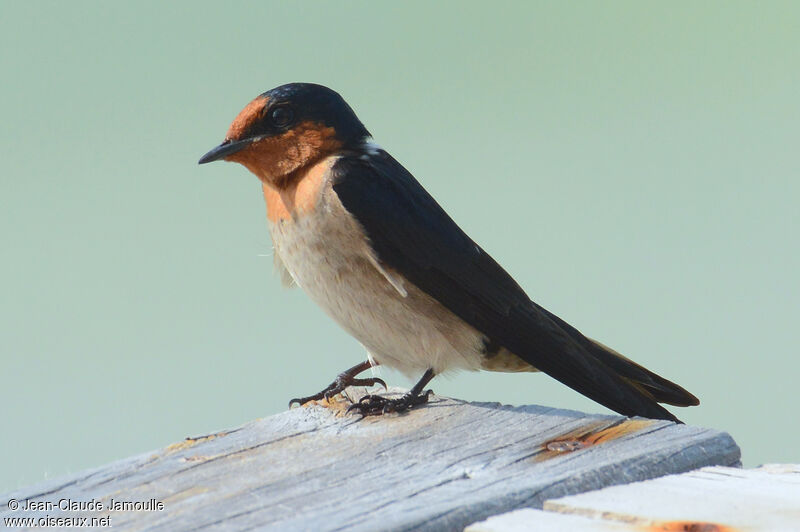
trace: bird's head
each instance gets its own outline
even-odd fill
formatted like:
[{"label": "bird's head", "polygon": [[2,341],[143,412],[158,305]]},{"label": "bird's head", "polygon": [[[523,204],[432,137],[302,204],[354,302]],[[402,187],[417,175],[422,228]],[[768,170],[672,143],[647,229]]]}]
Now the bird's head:
[{"label": "bird's head", "polygon": [[221,159],[242,164],[267,184],[279,187],[291,180],[293,173],[325,157],[343,149],[356,146],[370,135],[350,107],[338,93],[324,86],[307,83],[292,83],[277,87],[258,96],[241,111],[231,124],[223,142],[199,159],[199,165]]}]

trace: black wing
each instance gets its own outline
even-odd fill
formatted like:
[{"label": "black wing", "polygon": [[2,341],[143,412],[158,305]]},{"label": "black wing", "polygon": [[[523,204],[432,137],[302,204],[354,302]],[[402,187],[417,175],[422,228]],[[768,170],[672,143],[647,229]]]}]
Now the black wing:
[{"label": "black wing", "polygon": [[532,301],[506,271],[463,232],[406,169],[381,149],[377,154],[344,156],[334,165],[334,189],[344,206],[362,225],[379,259],[402,274],[412,283],[436,299],[452,312],[496,343],[506,348],[533,366],[599,403],[626,416],[640,416],[678,421],[673,415],[657,403],[653,397],[599,360],[589,345],[591,341]]}]

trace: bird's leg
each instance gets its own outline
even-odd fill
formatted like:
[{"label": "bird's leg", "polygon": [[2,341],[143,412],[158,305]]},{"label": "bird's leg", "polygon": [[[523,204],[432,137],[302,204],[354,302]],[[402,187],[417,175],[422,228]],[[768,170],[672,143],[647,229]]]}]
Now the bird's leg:
[{"label": "bird's leg", "polygon": [[432,380],[435,375],[432,369],[428,369],[419,381],[412,388],[408,393],[397,399],[391,399],[376,395],[367,395],[361,398],[359,402],[352,405],[348,408],[347,412],[356,411],[363,416],[376,415],[380,415],[391,412],[402,412],[421,404],[427,403],[432,390],[428,390],[423,392],[423,388]]},{"label": "bird's leg", "polygon": [[310,401],[324,399],[329,400],[330,398],[343,391],[349,386],[371,386],[379,384],[386,388],[388,388],[382,379],[373,377],[360,379],[356,378],[358,374],[370,368],[372,365],[369,361],[365,361],[339,374],[332,383],[319,393],[305,397],[291,399],[289,403],[289,408],[295,403],[302,405]]}]

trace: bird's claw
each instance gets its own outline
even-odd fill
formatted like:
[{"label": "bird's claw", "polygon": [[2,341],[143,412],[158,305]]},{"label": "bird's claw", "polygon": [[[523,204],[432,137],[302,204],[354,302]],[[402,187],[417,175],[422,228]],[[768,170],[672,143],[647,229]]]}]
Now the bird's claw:
[{"label": "bird's claw", "polygon": [[366,395],[347,409],[346,413],[356,411],[365,417],[372,415],[380,415],[394,412],[401,413],[414,407],[428,402],[429,396],[433,394],[433,390],[427,390],[418,395],[414,395],[408,393],[397,399],[392,399],[376,395]]},{"label": "bird's claw", "polygon": [[297,404],[301,406],[306,403],[311,401],[324,399],[329,400],[334,396],[340,393],[350,386],[361,386],[370,387],[379,384],[388,390],[386,383],[381,379],[376,377],[368,378],[356,378],[346,373],[342,373],[329,385],[325,389],[318,393],[310,396],[298,398],[294,398],[289,401],[290,409],[293,404]]}]

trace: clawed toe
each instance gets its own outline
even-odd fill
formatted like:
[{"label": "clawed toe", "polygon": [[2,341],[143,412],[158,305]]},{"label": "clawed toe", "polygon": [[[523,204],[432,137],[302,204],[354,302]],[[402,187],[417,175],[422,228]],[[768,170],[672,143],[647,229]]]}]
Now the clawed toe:
[{"label": "clawed toe", "polygon": [[392,399],[376,395],[367,395],[363,397],[356,403],[352,405],[347,409],[347,413],[354,411],[359,413],[364,417],[372,415],[380,415],[394,412],[401,413],[414,407],[428,402],[429,396],[433,393],[432,390],[428,390],[418,395],[409,393],[397,399]]},{"label": "clawed toe", "polygon": [[375,377],[372,378],[354,379],[353,378],[349,385],[352,386],[361,386],[370,387],[379,384],[385,389],[389,389],[385,382],[382,379]]},{"label": "clawed toe", "polygon": [[294,398],[289,401],[290,409],[294,403],[301,406],[308,402],[322,399],[329,400],[336,395],[342,392],[349,386],[361,386],[370,387],[379,384],[388,390],[386,383],[381,379],[376,377],[368,378],[355,378],[355,374],[369,367],[368,362],[356,366],[338,375],[334,381],[319,393],[310,396],[298,398]]},{"label": "clawed toe", "polygon": [[290,408],[295,404],[301,406],[311,401],[320,400],[324,396],[324,392],[320,392],[320,393],[310,396],[298,398],[294,398],[289,401],[288,406]]},{"label": "clawed toe", "polygon": [[[363,417],[394,412],[401,413],[421,404],[427,403],[430,396],[433,392],[431,390],[423,391],[425,387],[435,375],[433,369],[428,369],[410,391],[401,397],[392,399],[376,395],[366,395],[347,409],[347,413],[354,411],[360,413]],[[337,394],[342,392],[349,386],[364,386],[369,387],[379,384],[387,389],[386,383],[381,379],[376,377],[368,378],[355,378],[358,374],[371,367],[371,362],[367,361],[353,367],[342,373],[327,387],[319,393],[305,397],[292,399],[289,403],[290,409],[293,404],[302,405],[311,401],[324,399],[329,400]]]}]

